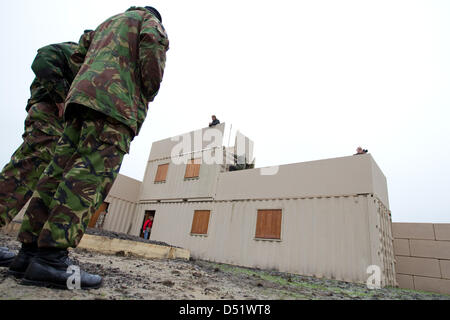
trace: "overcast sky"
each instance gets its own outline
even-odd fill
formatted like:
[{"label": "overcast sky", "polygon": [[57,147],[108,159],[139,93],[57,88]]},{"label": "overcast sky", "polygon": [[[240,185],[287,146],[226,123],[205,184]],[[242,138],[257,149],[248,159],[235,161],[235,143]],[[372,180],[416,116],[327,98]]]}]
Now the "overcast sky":
[{"label": "overcast sky", "polygon": [[216,114],[221,121],[232,125],[254,140],[257,167],[262,167],[352,155],[359,144],[368,149],[387,178],[393,222],[437,222],[450,223],[450,124],[450,1],[395,1],[281,1],[169,1],[136,2],[123,0],[33,1],[0,1],[1,48],[0,53],[0,125],[1,141],[0,166],[4,166],[20,144],[30,84],[34,77],[30,67],[38,48],[53,43],[78,40],[84,29],[94,29],[110,16],[124,11],[133,5],[154,5],[160,12],[171,43],[165,75],[160,93],[152,105],[141,133],[132,144],[131,152],[124,161],[121,173],[142,181],[152,142],[208,126],[211,114]]}]

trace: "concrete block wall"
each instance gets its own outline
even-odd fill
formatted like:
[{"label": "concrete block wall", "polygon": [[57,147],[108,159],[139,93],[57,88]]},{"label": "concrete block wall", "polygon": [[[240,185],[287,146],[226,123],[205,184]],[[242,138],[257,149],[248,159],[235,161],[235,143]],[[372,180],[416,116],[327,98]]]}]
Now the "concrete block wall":
[{"label": "concrete block wall", "polygon": [[412,223],[393,223],[394,249],[396,260],[396,264],[397,280],[400,288],[450,294],[450,224]]}]

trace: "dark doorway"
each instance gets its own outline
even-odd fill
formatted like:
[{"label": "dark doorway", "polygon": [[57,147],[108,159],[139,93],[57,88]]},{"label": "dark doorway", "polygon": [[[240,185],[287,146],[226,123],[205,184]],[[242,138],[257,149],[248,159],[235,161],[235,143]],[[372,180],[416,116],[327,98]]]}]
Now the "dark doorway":
[{"label": "dark doorway", "polygon": [[[151,210],[153,211],[145,211],[145,214],[141,228],[141,233],[140,237],[145,239],[146,237],[146,235],[148,240],[149,240],[151,235],[151,231],[154,225],[154,220],[156,212],[156,211]],[[152,222],[148,223],[149,219]]]}]

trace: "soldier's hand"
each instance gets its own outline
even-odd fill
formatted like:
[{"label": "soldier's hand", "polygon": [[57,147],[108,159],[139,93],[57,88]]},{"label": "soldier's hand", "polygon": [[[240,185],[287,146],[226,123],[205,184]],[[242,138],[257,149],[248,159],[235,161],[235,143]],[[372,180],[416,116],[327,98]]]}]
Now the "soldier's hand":
[{"label": "soldier's hand", "polygon": [[62,118],[64,114],[64,110],[65,104],[63,103],[56,103],[57,106],[59,111],[59,117]]}]

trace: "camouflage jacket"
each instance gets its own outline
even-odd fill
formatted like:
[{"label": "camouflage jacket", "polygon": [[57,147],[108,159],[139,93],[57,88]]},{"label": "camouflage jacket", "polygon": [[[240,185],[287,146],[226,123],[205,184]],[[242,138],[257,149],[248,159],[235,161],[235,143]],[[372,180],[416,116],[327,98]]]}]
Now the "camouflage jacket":
[{"label": "camouflage jacket", "polygon": [[166,58],[166,52],[169,48],[169,41],[164,28],[152,13],[142,7],[132,7],[125,12],[109,18],[96,29],[90,46],[86,49],[86,43],[80,43],[80,52],[87,52],[84,63],[74,80],[66,101],[66,108],[71,104],[80,104],[105,114],[128,126],[137,136],[147,115],[148,105],[157,96],[163,77]]},{"label": "camouflage jacket", "polygon": [[64,102],[72,82],[80,66],[75,66],[71,61],[71,57],[78,47],[76,43],[72,42],[49,45],[39,49],[37,55],[34,60],[32,65],[32,69],[36,76],[30,88],[31,96],[27,105],[27,111],[33,104],[44,101],[52,101],[58,103]]}]

